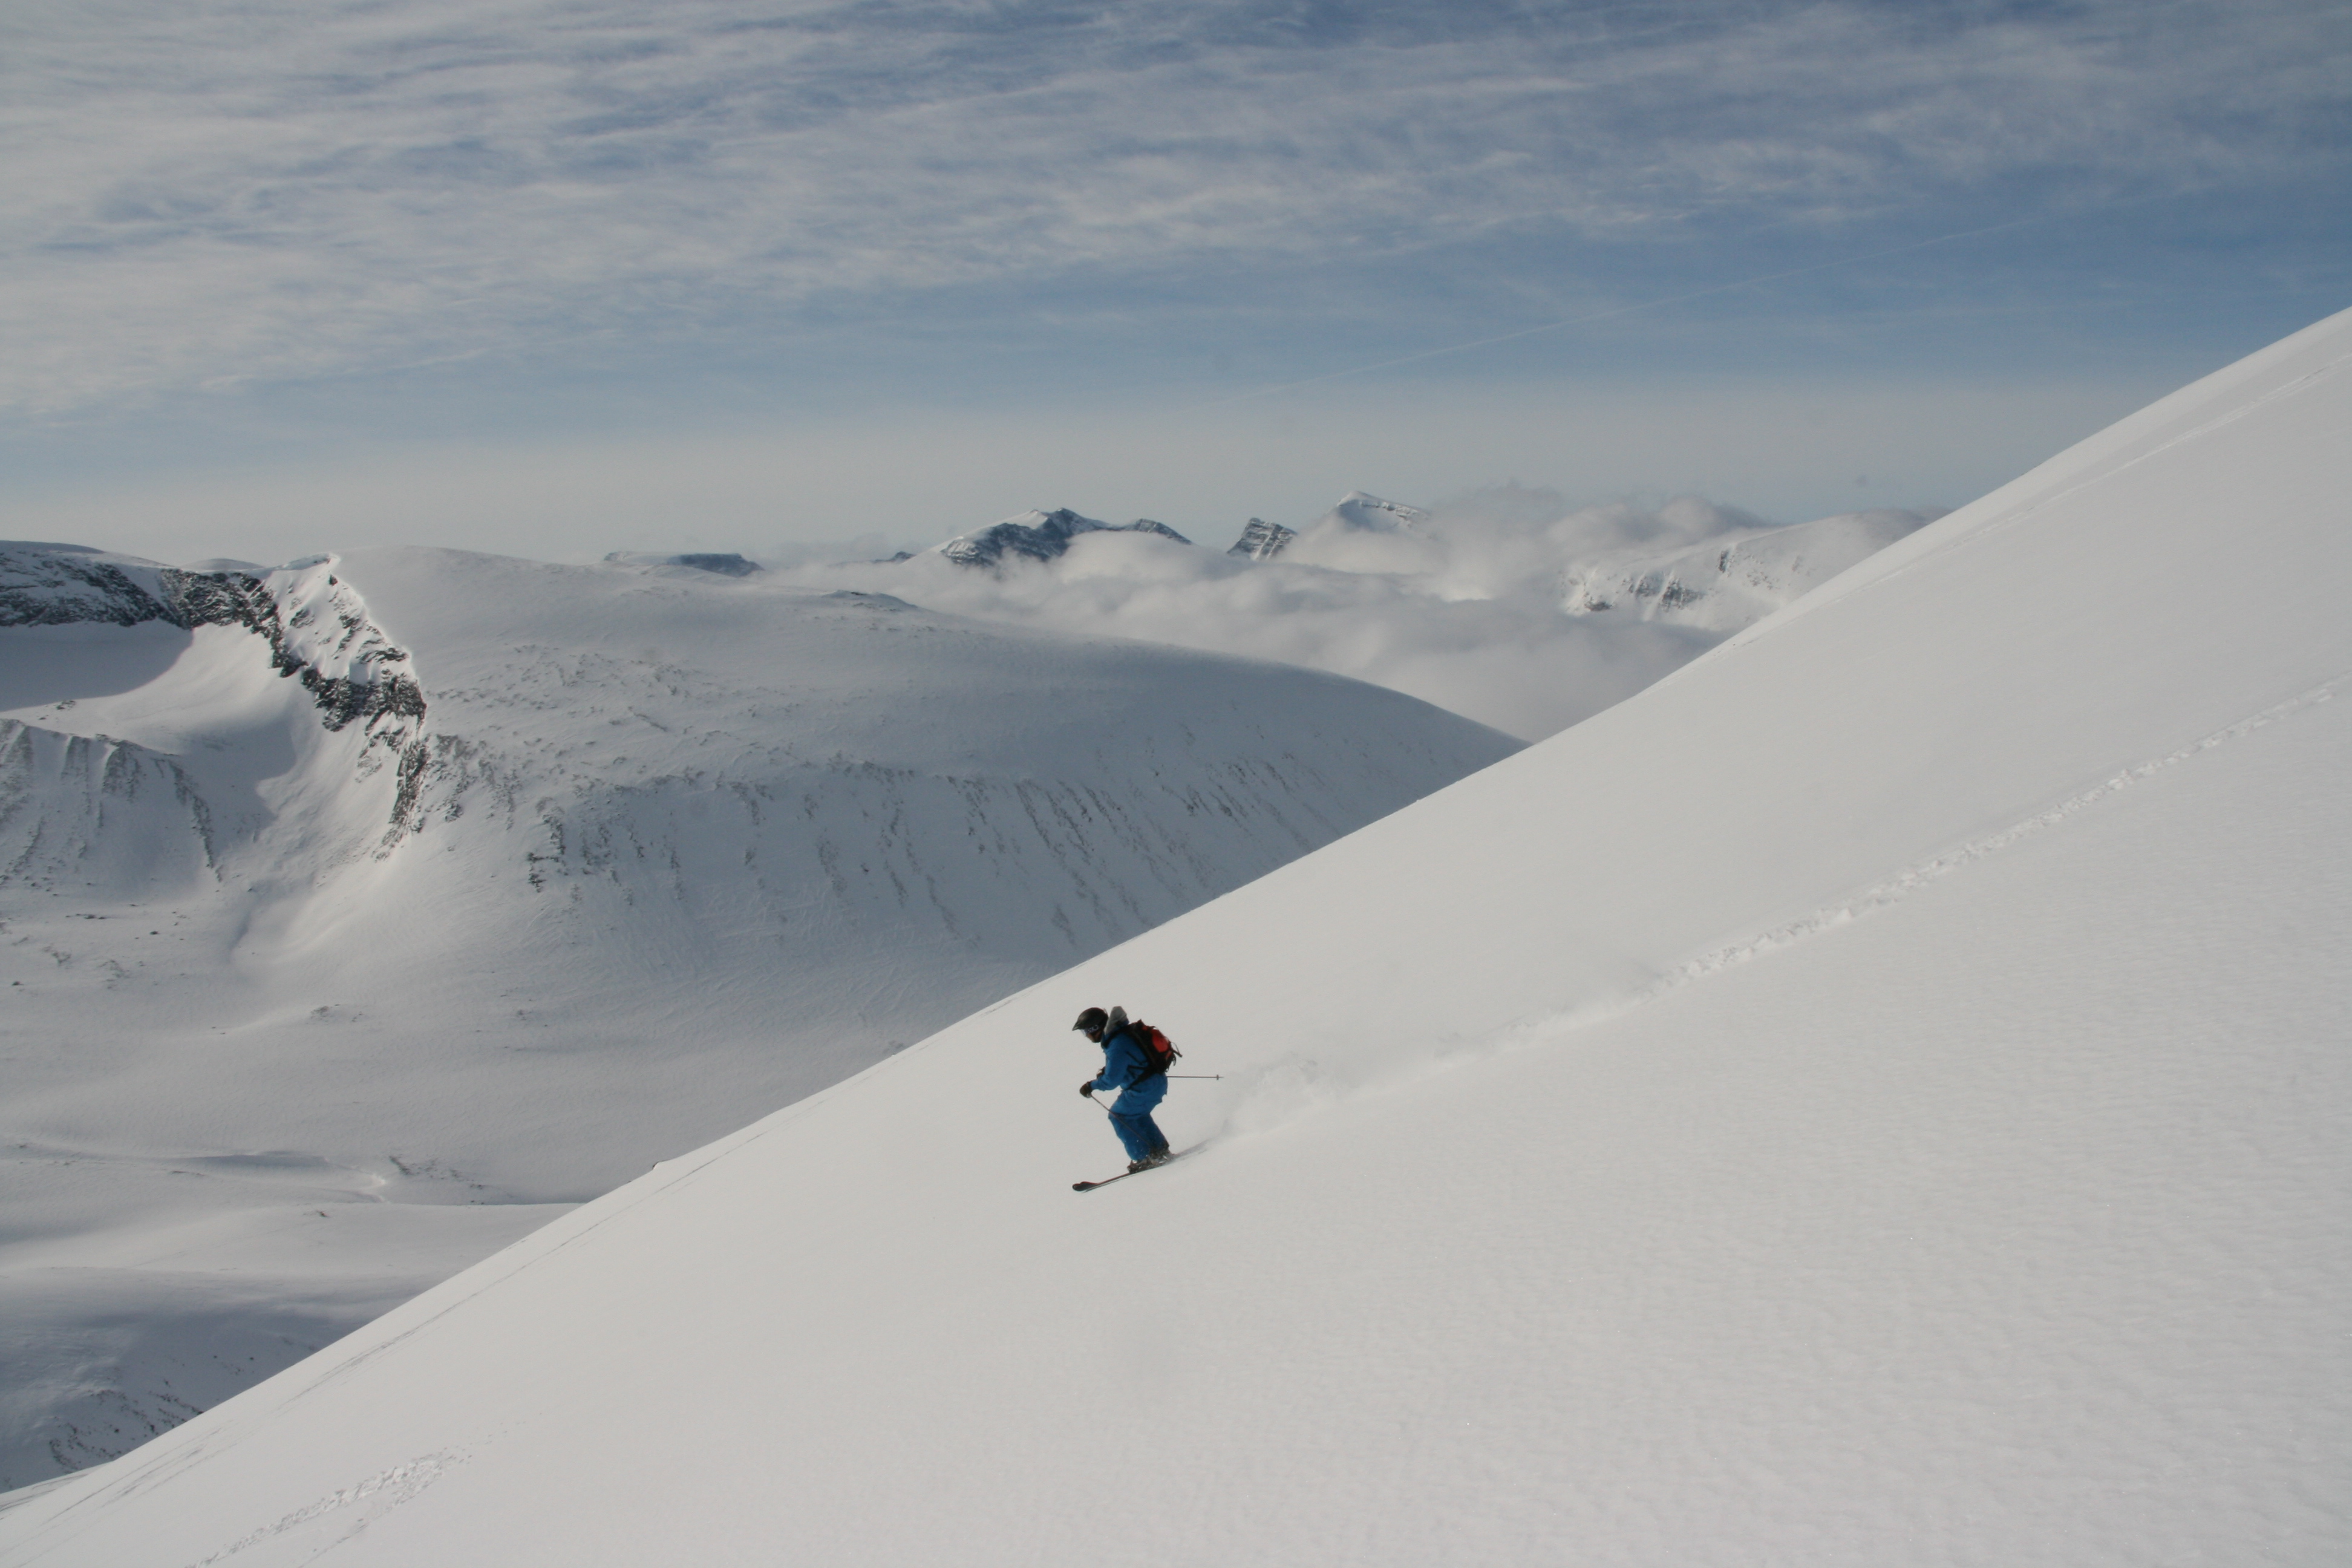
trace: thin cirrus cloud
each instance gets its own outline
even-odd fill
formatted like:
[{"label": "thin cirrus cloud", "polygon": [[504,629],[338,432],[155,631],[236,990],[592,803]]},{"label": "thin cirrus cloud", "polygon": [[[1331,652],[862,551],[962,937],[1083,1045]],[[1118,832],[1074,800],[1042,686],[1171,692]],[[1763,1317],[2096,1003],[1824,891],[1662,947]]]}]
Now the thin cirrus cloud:
[{"label": "thin cirrus cloud", "polygon": [[[19,9],[0,48],[1,409],[51,415],[221,384],[352,374],[472,356],[550,356],[733,342],[985,290],[994,317],[1072,308],[1213,318],[1223,304],[1170,284],[1188,275],[1289,281],[1333,316],[1376,321],[1416,312],[1412,287],[1364,281],[1367,262],[1484,245],[1475,282],[1524,321],[1623,293],[1641,248],[1725,224],[1836,226],[1897,210],[1980,222],[1975,201],[2000,188],[2004,218],[2078,203],[2338,179],[2348,30],[2342,6],[2273,3],[1559,5],[1059,4],[752,4],[261,0],[199,8],[133,0]],[[1514,249],[1534,240],[1589,246],[1574,266]]]}]

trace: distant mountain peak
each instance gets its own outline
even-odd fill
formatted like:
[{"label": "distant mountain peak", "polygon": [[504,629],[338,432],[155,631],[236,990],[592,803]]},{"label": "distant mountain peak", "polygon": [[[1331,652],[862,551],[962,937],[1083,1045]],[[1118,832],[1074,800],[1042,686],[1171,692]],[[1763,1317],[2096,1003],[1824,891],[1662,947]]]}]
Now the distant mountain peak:
[{"label": "distant mountain peak", "polygon": [[1426,510],[1390,500],[1359,490],[1350,490],[1322,521],[1336,521],[1351,529],[1383,531],[1414,528],[1428,521],[1430,515]]},{"label": "distant mountain peak", "polygon": [[642,566],[671,566],[689,568],[722,575],[742,577],[751,575],[763,570],[758,564],[737,552],[693,552],[670,554],[612,552],[603,558],[605,563]]},{"label": "distant mountain peak", "polygon": [[1229,548],[1227,554],[1262,561],[1276,558],[1297,538],[1297,531],[1252,516],[1234,544]]},{"label": "distant mountain peak", "polygon": [[973,533],[954,537],[935,547],[937,552],[960,565],[994,569],[1012,558],[1047,562],[1065,554],[1076,536],[1092,532],[1137,532],[1156,534],[1188,545],[1191,541],[1171,528],[1150,519],[1139,519],[1128,525],[1111,525],[1063,508],[1046,511],[1033,509]]},{"label": "distant mountain peak", "polygon": [[1938,511],[1882,510],[1820,519],[1805,523],[1743,529],[1661,552],[1620,556],[1577,566],[1563,578],[1560,608],[1570,616],[1669,621],[1728,634],[1756,621],[1942,514]]}]

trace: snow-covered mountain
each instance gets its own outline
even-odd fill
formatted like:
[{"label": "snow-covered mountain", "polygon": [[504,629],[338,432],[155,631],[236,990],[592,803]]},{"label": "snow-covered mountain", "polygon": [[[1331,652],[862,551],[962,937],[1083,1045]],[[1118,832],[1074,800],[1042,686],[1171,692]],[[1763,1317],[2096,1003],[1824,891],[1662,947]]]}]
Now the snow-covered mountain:
[{"label": "snow-covered mountain", "polygon": [[1278,556],[1297,536],[1296,531],[1252,516],[1234,543],[1227,549],[1226,554],[1258,561],[1270,560]]},{"label": "snow-covered mountain", "polygon": [[[692,1562],[1038,1563],[2338,1563],[2352,1552],[2341,1455],[2352,1417],[2345,1113],[2352,1108],[2352,854],[2339,820],[2352,744],[2351,531],[2352,314],[2209,377],[1880,553],[1629,701],[611,1194],[135,1454],[0,1513],[5,1563]],[[1082,1005],[1142,1010],[1222,1081],[1178,1083],[1161,1116],[1183,1158],[1094,1194],[1068,1190],[1118,1159],[1098,1114],[1069,1093],[1097,1058],[1067,1027]],[[2294,573],[2216,572],[2221,559],[2296,562]]]},{"label": "snow-covered mountain", "polygon": [[760,565],[739,553],[730,552],[691,552],[667,554],[624,552],[613,552],[604,556],[606,563],[643,566],[677,566],[730,576],[747,576],[762,569]]},{"label": "snow-covered mountain", "polygon": [[19,1484],[110,1455],[293,1359],[575,1203],[865,1066],[949,1021],[1233,888],[1517,749],[1508,739],[1394,693],[1308,672],[1136,645],[973,625],[874,593],[821,593],[676,564],[562,567],[448,551],[379,550],[263,572],[194,573],[68,547],[7,545],[0,557],[0,988],[14,1028],[0,1070],[0,1141],[11,1225],[0,1246],[0,1472]]},{"label": "snow-covered mountain", "polygon": [[1563,608],[1573,615],[1670,621],[1728,634],[1753,623],[1925,525],[1934,514],[1885,510],[1834,516],[1796,525],[1745,529],[1662,553],[1641,553],[1576,564],[1564,574]]},{"label": "snow-covered mountain", "polygon": [[1429,511],[1377,497],[1359,489],[1349,493],[1312,528],[1336,527],[1362,531],[1386,532],[1424,525],[1431,520]]},{"label": "snow-covered mountain", "polygon": [[[0,885],[64,896],[70,890],[114,900],[140,896],[184,881],[194,867],[218,881],[224,856],[274,818],[302,822],[306,834],[394,843],[415,800],[427,758],[424,699],[403,651],[371,620],[365,605],[321,557],[268,572],[188,571],[78,547],[0,543],[0,628],[15,628],[0,676]],[[265,777],[304,778],[268,804],[257,792]],[[256,729],[269,733],[261,755],[247,742]]]},{"label": "snow-covered mountain", "polygon": [[[1104,528],[1074,533],[1050,560],[1001,555],[992,570],[964,570],[936,550],[898,560],[780,565],[777,574],[804,586],[887,593],[938,608],[1004,624],[1088,627],[1131,638],[1275,659],[1383,684],[1529,740],[1543,738],[1632,694],[1803,592],[1862,544],[1899,536],[1936,513],[1887,512],[1786,528],[1689,496],[1654,505],[1620,501],[1575,507],[1555,493],[1505,487],[1458,498],[1428,513],[1354,491],[1303,533],[1255,518],[1232,549],[1173,549],[1169,539]],[[1670,614],[1636,613],[1657,597],[1631,595],[1601,613],[1586,608],[1580,585],[1632,563],[1628,592],[1656,578],[1679,584]],[[1701,574],[1671,560],[1707,546],[1704,606],[1681,602]]]},{"label": "snow-covered mountain", "polygon": [[1228,554],[1262,562],[1286,554],[1302,537],[1328,547],[1333,541],[1361,534],[1385,535],[1425,526],[1432,516],[1426,510],[1387,500],[1360,490],[1350,490],[1333,509],[1300,531],[1252,517]]},{"label": "snow-covered mountain", "polygon": [[1350,558],[1344,542],[1358,536],[1409,534],[1427,526],[1433,518],[1429,511],[1383,499],[1361,490],[1351,490],[1322,516],[1297,531],[1253,517],[1227,553],[1262,561],[1283,556],[1302,540],[1307,541],[1304,553],[1333,557],[1332,564],[1343,564]]},{"label": "snow-covered mountain", "polygon": [[1182,543],[1191,542],[1174,530],[1147,518],[1124,525],[1111,525],[1064,508],[1049,511],[1032,510],[973,533],[954,537],[934,547],[936,553],[961,566],[995,568],[1010,560],[1053,561],[1066,552],[1075,538],[1087,533],[1118,532],[1156,535]]},{"label": "snow-covered mountain", "polygon": [[1427,511],[1357,490],[1349,492],[1328,512],[1298,531],[1297,537],[1284,543],[1279,553],[1286,562],[1351,572],[1407,575],[1426,574],[1441,567],[1446,556],[1444,542],[1426,531],[1433,516]]}]

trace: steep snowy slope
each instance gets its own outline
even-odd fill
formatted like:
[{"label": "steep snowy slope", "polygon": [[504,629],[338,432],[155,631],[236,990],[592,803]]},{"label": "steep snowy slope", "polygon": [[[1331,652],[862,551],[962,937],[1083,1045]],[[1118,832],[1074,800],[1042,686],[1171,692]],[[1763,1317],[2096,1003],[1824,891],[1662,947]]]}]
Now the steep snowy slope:
[{"label": "steep snowy slope", "polygon": [[977,626],[877,595],[814,594],[676,565],[561,567],[443,551],[375,552],[237,580],[248,615],[207,620],[185,608],[223,584],[89,552],[12,552],[20,597],[0,642],[0,980],[12,1026],[1,1055],[0,1474],[19,1484],[118,1453],[584,1199],[864,1066],[953,1018],[1223,891],[1515,749],[1505,738],[1391,692],[1304,672],[1124,644]]},{"label": "steep snowy slope", "polygon": [[[2350,315],[2205,380],[1888,551],[1629,702],[611,1194],[131,1457],[0,1513],[5,1563],[2336,1563],[2347,1558],[2347,1325],[2352,860],[2339,820],[2351,746]],[[1066,1028],[1080,1005],[1114,1000],[1148,1013],[1223,1082],[1177,1085],[1164,1117],[1186,1159],[1083,1197],[1067,1184],[1116,1163],[1101,1119],[1070,1092],[1091,1054]],[[2220,559],[2296,562],[2294,574],[2215,572]]]}]

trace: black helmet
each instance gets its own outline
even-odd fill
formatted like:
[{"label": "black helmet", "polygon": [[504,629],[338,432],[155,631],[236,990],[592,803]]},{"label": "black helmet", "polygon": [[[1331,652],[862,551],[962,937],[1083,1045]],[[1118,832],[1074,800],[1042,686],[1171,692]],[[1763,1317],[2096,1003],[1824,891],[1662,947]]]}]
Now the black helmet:
[{"label": "black helmet", "polygon": [[1072,1026],[1074,1030],[1087,1034],[1090,1040],[1099,1040],[1108,1022],[1108,1016],[1102,1008],[1090,1006],[1081,1013]]}]

